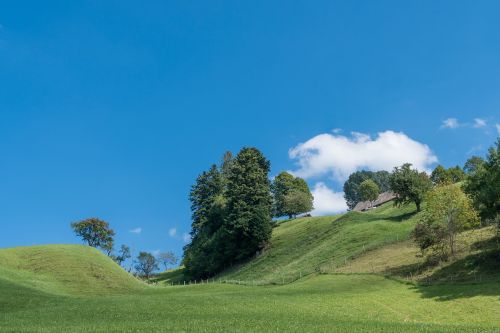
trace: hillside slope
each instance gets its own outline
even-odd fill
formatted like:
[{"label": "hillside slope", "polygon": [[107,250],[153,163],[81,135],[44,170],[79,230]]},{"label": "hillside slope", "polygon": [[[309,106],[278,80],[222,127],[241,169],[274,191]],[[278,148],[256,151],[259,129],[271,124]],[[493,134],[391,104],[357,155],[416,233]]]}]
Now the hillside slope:
[{"label": "hillside slope", "polygon": [[5,290],[15,287],[21,290],[28,289],[46,293],[62,295],[106,295],[127,292],[144,288],[144,284],[125,271],[109,258],[97,250],[88,246],[72,245],[47,245],[43,246],[20,247],[5,249],[0,249],[0,285]]},{"label": "hillside slope", "polygon": [[250,283],[266,284],[271,283],[284,283],[293,281],[303,276],[317,272],[333,271],[335,267],[343,265],[347,261],[363,253],[387,244],[407,239],[416,222],[415,206],[394,207],[392,203],[388,203],[378,208],[367,212],[350,212],[339,216],[313,217],[301,218],[281,223],[273,231],[270,247],[259,256],[245,264],[233,268],[223,273],[218,277],[228,280],[241,280]]}]

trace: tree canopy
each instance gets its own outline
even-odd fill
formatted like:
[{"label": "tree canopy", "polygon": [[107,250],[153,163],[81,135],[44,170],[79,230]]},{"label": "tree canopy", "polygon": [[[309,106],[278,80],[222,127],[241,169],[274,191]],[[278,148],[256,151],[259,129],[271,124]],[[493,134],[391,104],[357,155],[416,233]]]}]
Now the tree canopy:
[{"label": "tree canopy", "polygon": [[481,162],[475,158],[474,162],[474,166],[468,166],[469,173],[464,186],[466,193],[470,195],[474,203],[475,208],[477,209],[482,219],[485,223],[492,222],[497,222],[500,228],[500,137],[494,146],[489,149],[486,159]]},{"label": "tree canopy", "polygon": [[138,273],[143,276],[147,279],[151,276],[152,273],[159,269],[157,260],[153,254],[146,252],[140,252],[137,258],[136,259],[135,265],[134,267],[137,272]]},{"label": "tree canopy", "polygon": [[411,164],[407,163],[399,167],[395,167],[393,172],[390,177],[390,185],[391,189],[396,195],[395,204],[400,205],[414,202],[417,208],[417,212],[421,210],[421,204],[425,195],[431,187],[431,181],[425,172],[420,172],[417,170],[411,168]]},{"label": "tree canopy", "polygon": [[356,204],[366,200],[363,200],[359,191],[359,187],[362,182],[368,179],[372,180],[376,183],[379,188],[379,192],[382,193],[390,190],[390,182],[389,184],[390,173],[386,171],[379,171],[375,172],[362,170],[363,171],[357,171],[350,175],[347,181],[343,184],[344,196],[347,205],[349,209],[353,209],[356,205]]},{"label": "tree canopy", "polygon": [[271,188],[273,196],[273,212],[275,217],[287,216],[290,218],[302,213],[307,213],[313,209],[313,197],[307,184],[301,177],[295,177],[287,172],[281,172],[274,180]]},{"label": "tree canopy", "polygon": [[97,218],[89,218],[81,221],[72,223],[71,226],[77,236],[81,237],[83,241],[87,243],[91,247],[99,248],[104,251],[109,255],[111,254],[113,248],[115,232],[110,228],[109,223],[106,222]]},{"label": "tree canopy", "polygon": [[430,191],[426,197],[426,206],[413,234],[415,240],[422,250],[432,247],[436,249],[442,257],[447,257],[450,253],[453,257],[456,251],[456,234],[464,230],[477,226],[479,223],[479,218],[476,211],[473,209],[472,202],[464,193],[459,186],[453,185],[440,185]]},{"label": "tree canopy", "polygon": [[368,201],[372,202],[378,198],[379,194],[379,188],[377,184],[371,179],[367,179],[360,184],[359,189],[360,196],[363,201]]},{"label": "tree canopy", "polygon": [[191,190],[190,196],[192,213],[192,241],[184,249],[183,263],[186,268],[186,274],[192,277],[209,277],[228,267],[253,255],[265,246],[271,236],[271,190],[268,175],[270,168],[270,163],[257,148],[243,148],[233,159],[227,152],[220,167],[213,165],[209,171],[202,173],[197,179]]}]

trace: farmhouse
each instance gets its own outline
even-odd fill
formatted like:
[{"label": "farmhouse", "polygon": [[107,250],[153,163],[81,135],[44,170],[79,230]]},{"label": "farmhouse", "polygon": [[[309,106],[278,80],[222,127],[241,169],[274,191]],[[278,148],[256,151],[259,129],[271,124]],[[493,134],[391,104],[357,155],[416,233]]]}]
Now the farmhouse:
[{"label": "farmhouse", "polygon": [[393,200],[396,196],[394,193],[390,192],[385,192],[380,194],[379,194],[378,198],[374,201],[372,202],[368,201],[360,202],[353,208],[353,211],[365,211],[372,208],[379,206],[385,203]]}]

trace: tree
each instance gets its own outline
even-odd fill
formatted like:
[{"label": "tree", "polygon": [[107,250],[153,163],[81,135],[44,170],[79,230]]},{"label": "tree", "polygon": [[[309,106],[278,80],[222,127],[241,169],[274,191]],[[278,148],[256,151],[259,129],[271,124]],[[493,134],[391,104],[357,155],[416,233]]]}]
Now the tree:
[{"label": "tree", "polygon": [[422,251],[433,246],[439,249],[443,257],[447,257],[450,253],[454,257],[456,250],[456,235],[462,231],[479,225],[479,218],[477,213],[473,208],[471,199],[465,195],[459,186],[453,185],[441,185],[430,191],[427,196],[427,205],[412,235]]},{"label": "tree", "polygon": [[293,218],[299,214],[308,212],[313,209],[313,204],[312,195],[303,191],[298,191],[300,190],[292,189],[284,198],[283,209],[283,213],[287,215],[290,219]]},{"label": "tree", "polygon": [[117,255],[115,255],[111,256],[114,261],[121,266],[123,262],[130,258],[131,258],[131,253],[130,248],[126,245],[121,245],[120,249]]},{"label": "tree", "polygon": [[77,222],[72,223],[71,226],[77,236],[81,237],[83,241],[87,243],[89,246],[102,249],[104,251],[109,255],[111,254],[113,248],[115,232],[110,228],[108,223],[97,218],[90,218]]},{"label": "tree", "polygon": [[270,163],[257,148],[243,148],[238,154],[232,163],[228,177],[227,194],[227,215],[224,221],[224,244],[225,260],[229,265],[249,258],[266,245],[270,238],[272,229],[271,224],[272,209],[271,204],[271,193],[269,177]]},{"label": "tree", "polygon": [[372,180],[376,183],[379,188],[380,193],[386,192],[390,190],[390,184],[389,180],[390,176],[389,172],[385,171],[379,171],[375,172],[362,170],[363,171],[357,171],[350,175],[347,181],[343,184],[344,195],[347,205],[349,209],[353,209],[357,203],[364,201],[361,197],[361,195],[359,192],[359,187],[362,182],[368,179]]},{"label": "tree", "polygon": [[487,157],[485,161],[476,163],[473,172],[469,172],[464,187],[465,192],[470,195],[478,212],[485,223],[497,223],[500,232],[500,138],[496,141],[496,146],[491,147],[488,151]]},{"label": "tree", "polygon": [[207,171],[198,176],[196,183],[192,186],[189,198],[191,202],[192,218],[191,242],[184,247],[184,252],[183,263],[186,269],[186,275],[192,277],[207,277],[214,274],[220,270],[224,263],[222,245],[220,235],[226,212],[226,199],[225,194],[227,183],[227,174],[230,168],[229,156],[226,152],[221,169],[214,165]]},{"label": "tree", "polygon": [[466,174],[467,175],[468,175],[475,173],[480,167],[484,166],[485,160],[482,158],[477,156],[473,156],[468,159],[464,165],[463,170]]},{"label": "tree", "polygon": [[437,185],[442,184],[446,184],[451,182],[451,180],[450,176],[448,172],[442,165],[438,165],[432,172],[430,178],[433,183],[433,184]]},{"label": "tree", "polygon": [[159,260],[164,266],[166,271],[169,266],[172,266],[176,264],[178,260],[176,255],[173,252],[169,251],[167,252],[163,252],[159,254]]},{"label": "tree", "polygon": [[466,176],[465,172],[458,166],[454,166],[456,167],[449,168],[447,171],[449,177],[452,183],[456,183],[460,182],[464,180]]},{"label": "tree", "polygon": [[379,188],[377,184],[372,180],[371,179],[367,179],[360,184],[359,188],[359,192],[363,201],[370,201],[371,205],[372,207],[373,205],[373,201],[374,201],[378,198],[379,194]]},{"label": "tree", "polygon": [[294,176],[286,172],[282,172],[277,176],[276,176],[271,186],[271,190],[273,195],[273,215],[279,217],[287,215],[291,218],[299,214],[310,212],[313,208],[313,197],[307,184],[302,178]]},{"label": "tree", "polygon": [[415,169],[411,169],[411,164],[407,163],[399,167],[395,167],[390,179],[390,186],[392,191],[396,194],[395,203],[397,205],[407,204],[413,202],[417,208],[417,212],[420,212],[421,208],[421,204],[425,195],[431,187],[431,182],[425,172],[419,172]]},{"label": "tree", "polygon": [[147,279],[149,279],[149,278],[153,272],[159,269],[158,265],[157,260],[151,253],[145,252],[140,252],[136,260],[135,267],[135,269],[139,274],[143,276]]}]

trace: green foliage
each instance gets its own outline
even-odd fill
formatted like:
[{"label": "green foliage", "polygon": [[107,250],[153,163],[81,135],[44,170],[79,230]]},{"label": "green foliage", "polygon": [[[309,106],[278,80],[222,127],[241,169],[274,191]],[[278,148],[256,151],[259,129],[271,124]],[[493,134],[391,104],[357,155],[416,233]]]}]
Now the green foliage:
[{"label": "green foliage", "polygon": [[313,209],[313,197],[307,184],[302,178],[296,177],[286,172],[281,172],[274,180],[271,189],[273,196],[273,206],[274,216],[278,217],[285,216],[292,218],[297,215],[303,213],[307,213]]},{"label": "green foliage", "polygon": [[395,204],[400,205],[414,202],[417,208],[418,213],[421,209],[421,204],[427,191],[431,188],[431,181],[425,172],[419,172],[415,169],[411,169],[411,164],[407,163],[400,167],[396,167],[390,177],[390,185],[391,189],[396,195]]},{"label": "green foliage", "polygon": [[360,196],[363,201],[369,201],[371,202],[377,199],[379,194],[379,188],[377,184],[372,180],[371,179],[367,179],[360,184],[359,188],[359,192]]},{"label": "green foliage", "polygon": [[451,179],[449,174],[445,168],[441,165],[438,165],[432,172],[430,178],[432,182],[436,185],[441,184],[446,184],[451,182]]},{"label": "green foliage", "polygon": [[438,165],[431,174],[430,178],[434,185],[440,185],[460,182],[464,180],[466,175],[464,171],[458,166],[452,167],[448,169],[444,168],[442,165]]},{"label": "green foliage", "polygon": [[374,172],[364,170],[355,172],[349,176],[348,180],[343,184],[344,195],[347,205],[349,209],[353,209],[357,203],[364,201],[361,196],[359,192],[359,187],[362,182],[368,179],[372,180],[376,183],[379,188],[379,192],[382,193],[387,191],[390,189],[390,185],[389,181],[390,175],[387,171],[380,171]]},{"label": "green foliage", "polygon": [[137,257],[136,260],[134,268],[138,274],[144,276],[147,280],[151,275],[152,273],[159,269],[158,264],[158,262],[154,255],[150,253],[141,251]]},{"label": "green foliage", "polygon": [[108,223],[104,221],[97,218],[89,218],[84,220],[77,222],[72,223],[71,226],[77,236],[81,237],[83,241],[87,243],[89,246],[102,249],[109,255],[111,254],[113,248],[114,238],[115,232],[110,228]]},{"label": "green foliage", "polygon": [[469,194],[473,200],[475,208],[477,209],[482,219],[486,223],[495,221],[500,228],[500,137],[495,144],[497,145],[490,148],[487,155],[486,161],[476,163],[473,172],[469,172],[464,188],[467,194]]},{"label": "green foliage", "polygon": [[483,167],[483,166],[485,162],[483,158],[477,156],[473,156],[468,159],[464,165],[463,170],[467,175],[475,173],[479,168]]},{"label": "green foliage", "polygon": [[270,183],[268,176],[270,169],[270,163],[257,148],[243,148],[238,154],[232,163],[228,177],[227,196],[227,214],[223,225],[225,244],[224,248],[226,264],[233,264],[245,260],[254,255],[266,245],[271,235],[271,220],[272,206]]},{"label": "green foliage", "polygon": [[170,251],[166,251],[168,252],[163,252],[159,254],[158,259],[164,266],[166,271],[167,268],[176,264],[178,260],[177,256],[172,252]]},{"label": "green foliage", "polygon": [[462,181],[465,180],[466,175],[464,171],[459,166],[455,166],[448,169],[447,172],[449,176],[452,183],[457,183]]},{"label": "green foliage", "polygon": [[459,186],[451,185],[443,185],[435,188],[428,193],[427,197],[426,206],[413,234],[414,238],[416,242],[422,250],[432,247],[439,252],[440,256],[445,258],[450,254],[454,257],[455,251],[456,235],[460,232],[479,225],[479,218],[476,211],[472,208],[472,201],[464,193]]},{"label": "green foliage", "polygon": [[[192,215],[192,228],[191,232],[192,240],[184,249],[184,254],[183,263],[186,268],[186,275],[195,277],[212,275],[223,267],[223,256],[221,240],[221,229],[226,213],[225,209],[226,203],[225,193],[226,181],[226,174],[221,172],[217,166],[213,165],[207,172],[203,172],[197,179],[190,192],[190,196]],[[229,158],[223,165],[224,172],[228,172],[230,163],[231,163]]]},{"label": "green foliage", "polygon": [[119,265],[122,265],[123,262],[130,258],[131,258],[131,254],[130,247],[129,247],[126,245],[121,245],[120,249],[117,255],[113,255],[109,256]]},{"label": "green foliage", "polygon": [[270,164],[256,148],[243,148],[234,159],[226,153],[220,168],[214,165],[209,171],[201,174],[192,188],[190,195],[192,206],[192,242],[185,247],[183,262],[186,269],[186,275],[192,278],[204,278],[214,275],[229,266],[246,259],[264,246],[269,238],[271,230],[271,208],[270,185],[268,177]]}]

